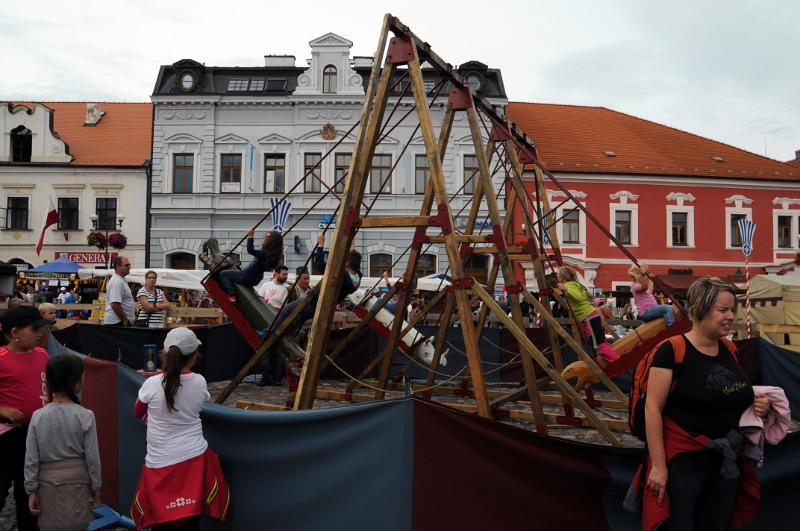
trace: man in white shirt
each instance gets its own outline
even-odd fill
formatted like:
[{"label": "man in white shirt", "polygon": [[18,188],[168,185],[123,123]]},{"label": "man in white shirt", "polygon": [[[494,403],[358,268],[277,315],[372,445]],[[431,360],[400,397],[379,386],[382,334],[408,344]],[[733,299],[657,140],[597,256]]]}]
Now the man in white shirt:
[{"label": "man in white shirt", "polygon": [[66,287],[61,287],[59,292],[58,299],[58,300],[60,304],[65,304],[65,301],[67,297],[67,292]]},{"label": "man in white shirt", "polygon": [[106,304],[104,322],[105,325],[121,326],[131,326],[135,316],[135,305],[132,293],[125,279],[130,271],[131,264],[128,258],[123,256],[118,256],[113,263],[115,273],[110,279],[106,287]]},{"label": "man in white shirt", "polygon": [[284,265],[280,265],[275,268],[272,281],[264,283],[259,290],[259,294],[276,312],[280,310],[288,294],[287,288],[288,274],[288,267]]}]

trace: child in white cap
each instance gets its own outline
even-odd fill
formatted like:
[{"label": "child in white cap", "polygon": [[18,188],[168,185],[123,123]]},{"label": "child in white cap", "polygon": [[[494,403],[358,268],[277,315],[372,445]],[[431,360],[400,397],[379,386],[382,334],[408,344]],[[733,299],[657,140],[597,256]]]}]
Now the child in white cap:
[{"label": "child in white cap", "polygon": [[[132,513],[138,530],[152,525],[153,530],[162,529],[197,530],[202,512],[224,521],[228,511],[229,492],[216,454],[210,450],[203,436],[200,415],[203,405],[210,397],[204,377],[189,370],[196,362],[198,348],[201,344],[192,330],[181,326],[170,331],[164,341],[163,362],[163,374],[147,379],[140,389],[134,411],[137,418],[147,421],[147,452],[132,508]],[[207,486],[217,484],[219,489],[207,492]]]}]

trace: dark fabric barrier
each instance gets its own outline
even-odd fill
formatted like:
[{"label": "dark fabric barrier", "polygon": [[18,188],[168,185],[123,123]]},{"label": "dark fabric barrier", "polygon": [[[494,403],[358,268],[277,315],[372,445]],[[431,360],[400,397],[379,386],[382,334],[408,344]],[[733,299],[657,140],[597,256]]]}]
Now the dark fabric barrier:
[{"label": "dark fabric barrier", "polygon": [[114,509],[119,511],[118,470],[117,450],[119,445],[116,401],[112,398],[117,396],[117,364],[84,357],[85,375],[85,385],[82,394],[82,405],[94,413],[96,421],[98,441],[101,462],[102,480],[102,501]]},{"label": "dark fabric barrier", "polygon": [[800,353],[779,347],[759,338],[758,343],[758,363],[763,384],[781,387],[784,391],[790,404],[792,418],[800,420],[800,380]]},{"label": "dark fabric barrier", "polygon": [[755,337],[748,339],[734,341],[739,353],[739,360],[743,371],[754,385],[761,385],[762,377],[758,367],[758,353],[759,345],[762,339]]},{"label": "dark fabric barrier", "polygon": [[[461,327],[450,327],[447,332],[447,343],[445,349],[450,348],[450,352],[447,357],[447,365],[438,367],[436,380],[444,380],[462,370],[467,364],[466,350]],[[479,347],[487,382],[494,383],[500,382],[500,371],[498,371],[501,361],[499,348],[496,346],[500,344],[500,329],[491,329],[487,328],[482,331],[485,339],[480,342]],[[428,374],[428,366],[424,361],[414,364],[406,374],[409,378],[426,379]],[[391,376],[396,375],[409,361],[409,357],[397,352],[393,360]],[[381,354],[388,342],[375,333],[376,341],[376,356]],[[438,328],[431,326],[416,327],[425,336],[438,333]],[[375,374],[379,374],[382,363],[376,365]]]},{"label": "dark fabric barrier", "polygon": [[77,338],[79,326],[79,322],[63,329],[56,330],[51,332],[51,335],[57,339],[60,344],[72,349],[76,349],[77,343]]},{"label": "dark fabric barrier", "polygon": [[[398,399],[338,408],[298,412],[253,412],[206,404],[202,413],[204,434],[212,449],[218,453],[232,493],[230,516],[225,524],[209,519],[203,521],[203,529],[235,529],[239,531],[268,529],[293,530],[323,529],[328,530],[411,530],[413,450],[413,403],[411,399]],[[133,417],[133,403],[143,380],[137,375],[120,367],[118,388],[120,439],[120,506],[128,513],[146,451],[144,424]]]},{"label": "dark fabric barrier", "polygon": [[439,531],[444,528],[461,530],[516,529],[599,530],[609,529],[603,507],[603,495],[612,477],[599,460],[606,449],[547,437],[459,412],[417,399],[414,412],[414,531]]}]

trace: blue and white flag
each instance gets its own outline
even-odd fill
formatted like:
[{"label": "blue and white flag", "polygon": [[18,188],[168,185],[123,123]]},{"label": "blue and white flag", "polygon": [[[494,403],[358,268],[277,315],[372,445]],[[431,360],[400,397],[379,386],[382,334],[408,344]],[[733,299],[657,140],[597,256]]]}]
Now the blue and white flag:
[{"label": "blue and white flag", "polygon": [[748,258],[752,251],[753,237],[756,226],[756,224],[750,220],[746,219],[740,219],[738,222],[740,232],[742,240],[742,250],[745,256]]},{"label": "blue and white flag", "polygon": [[252,172],[253,168],[254,148],[254,147],[251,143],[250,148],[250,159],[249,163],[250,167],[249,167],[251,174]]},{"label": "blue and white flag", "polygon": [[549,233],[548,217],[545,213],[544,207],[540,207],[539,212],[539,217],[542,223],[543,231],[543,238],[545,246],[551,244]]},{"label": "blue and white flag", "polygon": [[270,198],[270,204],[273,210],[272,209],[273,230],[283,233],[285,224],[293,204],[287,200],[283,200],[276,198]]}]

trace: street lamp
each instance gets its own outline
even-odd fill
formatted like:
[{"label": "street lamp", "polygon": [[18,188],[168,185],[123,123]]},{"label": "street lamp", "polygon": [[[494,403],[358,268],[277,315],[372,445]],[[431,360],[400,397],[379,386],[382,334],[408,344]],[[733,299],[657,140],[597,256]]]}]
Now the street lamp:
[{"label": "street lamp", "polygon": [[[110,269],[109,258],[109,246],[107,242],[108,241],[109,229],[117,230],[117,222],[121,230],[123,221],[127,218],[119,212],[114,221],[114,227],[110,228],[108,220],[106,218],[105,229],[105,237],[106,241],[105,252],[105,264],[107,269]],[[97,230],[98,226],[99,218],[96,213],[89,216],[93,226],[93,230]]]}]

